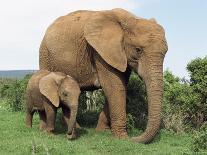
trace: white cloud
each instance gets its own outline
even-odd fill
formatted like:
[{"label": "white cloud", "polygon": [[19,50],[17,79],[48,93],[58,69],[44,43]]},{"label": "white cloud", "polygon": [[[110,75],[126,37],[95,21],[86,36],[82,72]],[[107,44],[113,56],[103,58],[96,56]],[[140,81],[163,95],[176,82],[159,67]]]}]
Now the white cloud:
[{"label": "white cloud", "polygon": [[38,69],[38,48],[45,31],[49,24],[59,16],[63,15],[75,10],[85,9],[86,10],[100,10],[116,8],[123,8],[133,12],[137,8],[139,7],[139,3],[137,3],[137,0],[20,0],[16,1],[12,0],[5,0],[1,2],[0,9],[0,70],[15,69]]}]

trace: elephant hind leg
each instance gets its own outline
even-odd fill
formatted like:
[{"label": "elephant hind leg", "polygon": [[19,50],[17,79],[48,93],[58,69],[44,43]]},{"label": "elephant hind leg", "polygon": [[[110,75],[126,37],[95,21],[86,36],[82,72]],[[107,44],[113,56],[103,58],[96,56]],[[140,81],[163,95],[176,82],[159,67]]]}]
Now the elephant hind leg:
[{"label": "elephant hind leg", "polygon": [[102,131],[109,130],[110,128],[110,121],[109,110],[108,103],[107,101],[104,105],[104,110],[100,113],[96,129],[96,131]]},{"label": "elephant hind leg", "polygon": [[33,116],[35,112],[35,110],[31,110],[33,109],[28,107],[26,111],[26,116],[25,123],[27,127],[31,128],[32,126],[32,122]]}]

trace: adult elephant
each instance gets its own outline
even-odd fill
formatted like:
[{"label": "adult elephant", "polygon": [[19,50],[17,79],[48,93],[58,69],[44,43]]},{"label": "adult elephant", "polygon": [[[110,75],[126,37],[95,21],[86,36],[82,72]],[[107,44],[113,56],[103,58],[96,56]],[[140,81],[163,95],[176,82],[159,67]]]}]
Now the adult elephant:
[{"label": "adult elephant", "polygon": [[146,129],[142,135],[133,138],[134,142],[148,143],[153,139],[159,129],[161,117],[161,103],[163,91],[163,60],[168,48],[165,36],[164,29],[154,20],[150,20],[138,18],[124,9],[114,9],[112,10],[98,11],[87,11],[85,10],[73,12],[67,15],[58,18],[47,30],[40,47],[40,53],[39,61],[40,69],[46,69],[52,71],[59,71],[69,75],[77,80],[82,90],[93,90],[98,88],[102,88],[107,99],[104,110],[100,113],[97,130],[101,130],[106,129],[110,119],[111,130],[113,135],[120,138],[127,137],[126,126],[126,86],[131,70],[133,70],[145,81],[148,100],[148,121]]}]

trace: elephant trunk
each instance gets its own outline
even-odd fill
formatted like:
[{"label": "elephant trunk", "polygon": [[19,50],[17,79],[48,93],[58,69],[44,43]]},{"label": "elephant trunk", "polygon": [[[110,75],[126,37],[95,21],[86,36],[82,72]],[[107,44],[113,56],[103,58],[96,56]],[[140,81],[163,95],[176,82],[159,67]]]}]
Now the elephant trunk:
[{"label": "elephant trunk", "polygon": [[71,135],[75,126],[76,122],[77,108],[77,106],[72,106],[74,107],[70,107],[71,112],[70,117],[68,124],[68,135]]},{"label": "elephant trunk", "polygon": [[152,141],[158,131],[159,131],[161,119],[161,106],[163,91],[163,56],[155,56],[158,58],[154,58],[156,57],[152,55],[151,56],[147,56],[147,59],[145,59],[146,64],[144,66],[144,72],[142,77],[146,85],[147,94],[148,102],[148,119],[147,126],[144,132],[144,133],[137,137],[132,137],[133,141],[141,143],[148,143]]}]

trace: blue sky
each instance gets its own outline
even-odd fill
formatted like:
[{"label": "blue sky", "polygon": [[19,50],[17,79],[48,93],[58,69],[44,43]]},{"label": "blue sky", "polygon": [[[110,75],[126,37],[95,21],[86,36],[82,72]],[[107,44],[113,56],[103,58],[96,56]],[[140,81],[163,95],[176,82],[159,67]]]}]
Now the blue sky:
[{"label": "blue sky", "polygon": [[207,55],[207,1],[203,0],[123,0],[45,0],[18,0],[20,1],[6,0],[8,1],[1,1],[0,12],[0,70],[32,69],[38,69],[38,53],[39,45],[46,29],[57,17],[68,13],[75,10],[82,9],[98,10],[115,8],[117,7],[127,9],[138,16],[146,18],[154,18],[165,28],[169,49],[164,62],[164,69],[168,68],[176,75],[180,77],[187,76],[187,72],[185,68],[188,62],[197,57],[203,57]]},{"label": "blue sky", "polygon": [[169,49],[165,59],[164,66],[180,77],[187,76],[187,72],[185,68],[188,62],[197,57],[203,57],[207,55],[207,1],[201,0],[171,0],[173,1],[167,0],[158,1],[148,1],[148,4],[142,6],[138,9],[135,10],[135,13],[146,18],[155,17],[160,24],[164,26],[166,33]]}]

